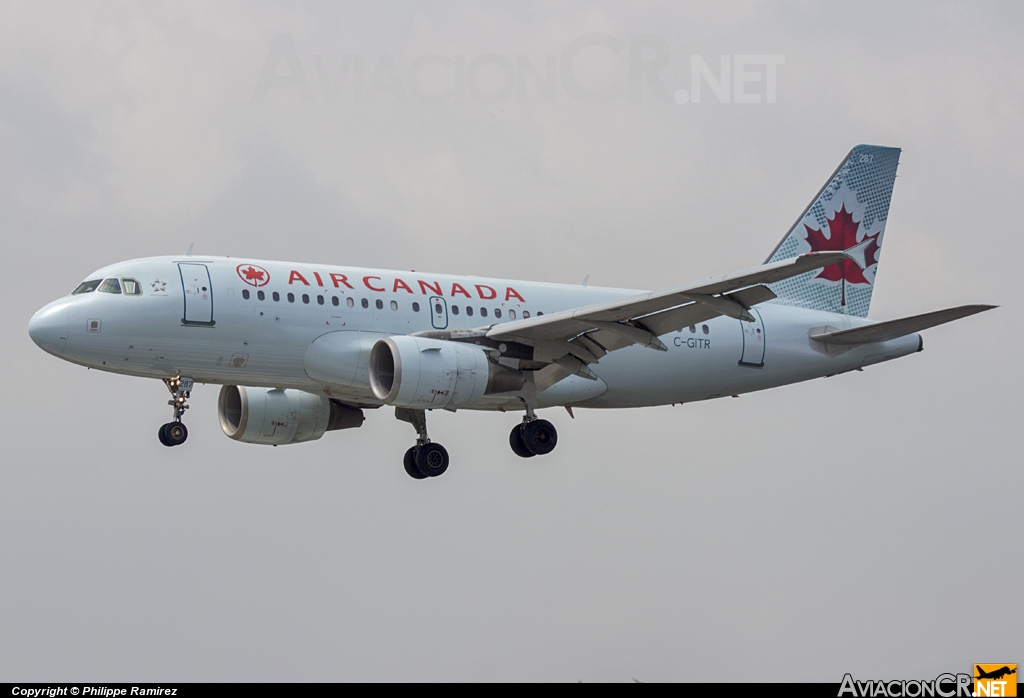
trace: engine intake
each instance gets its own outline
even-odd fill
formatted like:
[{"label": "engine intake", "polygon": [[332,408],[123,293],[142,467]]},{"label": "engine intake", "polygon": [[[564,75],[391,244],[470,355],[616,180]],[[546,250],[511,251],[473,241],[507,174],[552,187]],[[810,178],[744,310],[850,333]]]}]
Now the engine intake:
[{"label": "engine intake", "polygon": [[321,438],[326,431],[360,427],[365,419],[361,409],[348,406],[322,396],[295,389],[285,390],[224,385],[219,393],[218,414],[222,430],[229,438],[248,443],[281,445],[311,441]]},{"label": "engine intake", "polygon": [[490,361],[486,352],[478,346],[464,343],[410,336],[396,336],[379,340],[371,349],[369,369],[370,384],[375,396],[387,404],[405,408],[420,409],[470,406],[481,402],[482,396],[519,390],[525,385],[525,376],[522,371],[506,367]]}]

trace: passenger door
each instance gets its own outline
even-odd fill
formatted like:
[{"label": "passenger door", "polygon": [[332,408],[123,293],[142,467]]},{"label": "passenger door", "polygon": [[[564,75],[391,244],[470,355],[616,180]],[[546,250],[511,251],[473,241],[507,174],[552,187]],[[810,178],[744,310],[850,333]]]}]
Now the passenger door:
[{"label": "passenger door", "polygon": [[182,320],[183,324],[210,326],[215,324],[213,317],[213,298],[212,287],[208,268],[205,264],[187,263],[178,263],[184,298],[184,314]]},{"label": "passenger door", "polygon": [[762,318],[756,309],[750,309],[750,314],[755,318],[754,322],[739,320],[742,331],[743,346],[742,353],[739,363],[741,365],[756,367],[763,367],[765,354],[765,336]]}]

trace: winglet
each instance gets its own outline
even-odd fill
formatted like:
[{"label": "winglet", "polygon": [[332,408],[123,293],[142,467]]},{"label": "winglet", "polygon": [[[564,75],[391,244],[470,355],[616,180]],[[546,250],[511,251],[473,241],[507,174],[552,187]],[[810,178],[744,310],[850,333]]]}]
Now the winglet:
[{"label": "winglet", "polygon": [[[863,241],[843,251],[851,259],[863,270],[867,269],[869,262],[866,257],[868,247],[876,242],[874,238],[866,237]],[[872,259],[870,263],[875,263]]]}]

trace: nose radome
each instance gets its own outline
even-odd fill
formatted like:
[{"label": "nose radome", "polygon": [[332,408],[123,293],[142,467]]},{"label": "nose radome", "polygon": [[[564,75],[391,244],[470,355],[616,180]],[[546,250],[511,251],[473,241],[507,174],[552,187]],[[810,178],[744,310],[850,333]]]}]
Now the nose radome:
[{"label": "nose radome", "polygon": [[66,346],[69,324],[69,313],[65,304],[47,306],[36,312],[29,322],[28,329],[31,339],[43,350],[56,356],[61,354]]}]

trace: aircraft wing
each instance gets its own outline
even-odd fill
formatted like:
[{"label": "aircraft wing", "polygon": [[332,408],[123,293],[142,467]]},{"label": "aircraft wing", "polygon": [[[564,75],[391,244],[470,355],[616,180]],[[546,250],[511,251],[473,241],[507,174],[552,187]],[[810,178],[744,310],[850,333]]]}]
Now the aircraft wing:
[{"label": "aircraft wing", "polygon": [[517,342],[534,347],[534,361],[560,365],[562,377],[574,373],[588,378],[594,376],[585,365],[597,362],[608,352],[636,344],[659,350],[667,350],[659,336],[720,315],[752,320],[748,311],[751,306],[775,298],[775,294],[764,285],[819,269],[848,259],[846,252],[824,252],[808,254],[696,283],[500,324],[487,329],[486,337],[492,340]]}]

